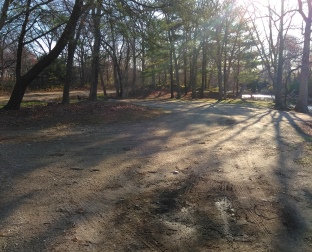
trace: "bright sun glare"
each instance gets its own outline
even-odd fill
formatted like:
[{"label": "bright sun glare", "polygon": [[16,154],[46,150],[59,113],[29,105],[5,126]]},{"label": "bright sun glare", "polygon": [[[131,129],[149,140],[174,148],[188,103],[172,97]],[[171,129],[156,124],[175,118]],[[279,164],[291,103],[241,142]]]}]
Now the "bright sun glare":
[{"label": "bright sun glare", "polygon": [[[281,11],[281,6],[282,1],[284,2],[284,12],[287,13],[284,20],[285,27],[289,25],[288,33],[293,35],[297,37],[301,37],[301,32],[302,24],[303,20],[301,16],[296,10],[298,10],[298,1],[296,0],[277,0],[273,1],[269,0],[237,0],[237,3],[245,8],[247,12],[247,15],[258,19],[258,23],[265,29],[267,28],[266,25],[269,8],[273,10],[272,12],[274,16],[273,19],[275,20],[279,20]],[[278,26],[274,28],[277,28],[274,30],[278,30]],[[261,17],[263,19],[260,21]],[[274,23],[278,24],[279,22]]]}]

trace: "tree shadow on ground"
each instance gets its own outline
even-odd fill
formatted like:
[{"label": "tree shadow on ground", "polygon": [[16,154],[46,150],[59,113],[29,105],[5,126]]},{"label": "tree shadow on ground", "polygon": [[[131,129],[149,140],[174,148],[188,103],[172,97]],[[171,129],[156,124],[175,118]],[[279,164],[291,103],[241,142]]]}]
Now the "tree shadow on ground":
[{"label": "tree shadow on ground", "polygon": [[[306,194],[306,187],[300,185],[300,180],[298,174],[304,170],[302,166],[295,163],[295,161],[298,155],[307,154],[307,149],[302,146],[312,142],[312,136],[311,131],[308,131],[301,126],[306,123],[307,125],[308,121],[302,119],[296,114],[280,111],[275,111],[272,115],[272,121],[274,124],[277,144],[280,146],[289,146],[289,137],[287,138],[284,131],[285,124],[290,125],[301,138],[301,142],[298,142],[295,150],[291,157],[287,157],[281,152],[279,156],[279,166],[275,169],[275,173],[277,180],[281,186],[282,190],[278,192],[278,196],[281,207],[281,221],[284,225],[285,229],[282,229],[277,232],[276,237],[278,238],[275,242],[275,248],[284,251],[293,251],[298,249],[302,244],[304,242],[308,241],[311,234],[311,226],[307,225],[309,216],[305,215],[304,212],[309,211],[309,207],[306,206],[306,202],[310,202],[309,194]],[[308,117],[311,123],[312,117]],[[293,186],[297,184],[299,188]],[[311,163],[307,165],[311,167]],[[309,180],[308,176],[305,179]]]},{"label": "tree shadow on ground", "polygon": [[[300,119],[285,112],[277,112],[269,110],[257,110],[229,105],[215,104],[176,104],[170,103],[168,110],[173,111],[161,118],[145,122],[123,125],[108,125],[91,128],[79,127],[71,131],[41,139],[35,133],[29,138],[22,141],[4,142],[2,148],[8,156],[15,156],[15,162],[10,162],[5,172],[11,179],[13,191],[26,178],[31,184],[42,180],[45,184],[36,185],[50,200],[57,199],[57,205],[49,205],[45,210],[53,217],[45,223],[37,224],[38,230],[26,238],[17,239],[21,244],[16,243],[13,237],[8,237],[4,251],[24,251],[65,248],[67,243],[78,251],[82,248],[95,249],[112,248],[114,241],[118,242],[116,250],[168,250],[199,251],[204,248],[215,252],[221,249],[230,251],[236,247],[256,249],[255,239],[261,234],[251,222],[245,222],[244,215],[256,216],[251,204],[260,202],[254,200],[242,205],[238,199],[249,195],[233,185],[227,171],[223,171],[223,165],[232,161],[234,155],[243,154],[230,149],[242,138],[256,139],[254,134],[263,134],[270,124],[275,130],[273,137],[279,146],[289,146],[289,139],[284,139],[283,123],[288,122],[301,136]],[[277,199],[276,205],[281,209],[280,220],[284,223],[281,229],[271,231],[277,233],[277,241],[264,245],[268,250],[272,244],[277,250],[287,237],[290,242],[304,239],[306,228],[303,224],[304,217],[293,198],[289,196],[294,179],[292,164],[287,163],[285,157],[281,151],[278,163],[271,165],[279,184],[275,195]],[[10,185],[4,182],[1,200],[2,207],[0,211],[2,232],[9,227],[7,222],[10,216],[19,216],[23,199],[34,200],[37,196],[25,191],[19,195],[6,189]],[[90,235],[103,236],[94,240],[77,236],[83,227],[89,230]],[[41,203],[46,202],[42,199],[32,206],[32,211],[39,213]],[[248,149],[257,147],[258,143],[253,143],[241,149],[249,156]],[[33,224],[29,223],[25,226],[20,226],[17,234],[31,228]],[[220,147],[230,143],[227,152],[221,153]],[[40,173],[49,169],[49,177],[41,178]],[[287,179],[281,177],[286,168]],[[178,175],[172,174],[175,169],[179,171]],[[263,121],[271,115],[271,121]],[[12,195],[16,195],[14,199],[7,200]],[[24,162],[23,166],[16,166],[20,162]],[[78,190],[89,189],[88,193]],[[217,140],[210,144],[210,138]],[[248,247],[250,240],[255,242]],[[153,160],[157,156],[162,158]],[[31,144],[25,148],[25,144]],[[2,154],[4,159],[8,157]]]}]

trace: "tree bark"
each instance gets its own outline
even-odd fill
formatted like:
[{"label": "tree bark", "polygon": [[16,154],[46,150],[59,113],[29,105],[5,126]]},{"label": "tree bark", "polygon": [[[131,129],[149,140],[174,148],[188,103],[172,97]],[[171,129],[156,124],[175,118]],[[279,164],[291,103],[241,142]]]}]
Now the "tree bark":
[{"label": "tree bark", "polygon": [[80,16],[82,9],[83,5],[83,1],[79,0],[76,0],[73,9],[72,13],[66,26],[60,38],[53,49],[44,57],[28,71],[28,72],[21,76],[17,76],[15,85],[12,92],[11,96],[8,102],[4,107],[4,109],[9,110],[14,110],[19,109],[27,87],[39,74],[55,60],[66,46],[74,31]]},{"label": "tree bark", "polygon": [[69,93],[72,80],[72,72],[73,68],[74,54],[76,46],[76,41],[75,43],[74,39],[73,33],[72,38],[69,42],[68,47],[67,59],[66,64],[66,74],[65,81],[64,85],[63,90],[62,104],[69,104],[70,100]]},{"label": "tree bark", "polygon": [[275,94],[275,107],[276,109],[280,109],[284,108],[284,106],[282,96],[282,89],[283,73],[284,57],[283,53],[284,47],[284,22],[284,0],[281,0],[281,17],[280,21],[279,40],[278,60],[277,71],[276,87]]},{"label": "tree bark", "polygon": [[180,79],[179,76],[179,66],[177,57],[175,48],[173,46],[173,58],[175,66],[175,75],[177,90],[177,99],[180,99],[181,97]]},{"label": "tree bark", "polygon": [[197,50],[195,46],[194,45],[192,56],[192,61],[190,69],[190,80],[191,84],[192,98],[193,99],[197,98],[197,94],[196,90],[197,84],[197,67],[196,69],[197,61]]},{"label": "tree bark", "polygon": [[1,11],[0,24],[0,31],[1,31],[4,25],[7,18],[7,14],[9,7],[12,2],[12,0],[5,0],[2,7]]},{"label": "tree bark", "polygon": [[169,62],[170,80],[170,85],[171,99],[174,98],[174,81],[173,64],[173,53],[174,49],[173,38],[173,33],[170,29],[168,32],[168,34],[170,47],[169,52]]},{"label": "tree bark", "polygon": [[[132,43],[132,55],[133,53],[132,58],[133,63],[132,76],[132,84],[131,82],[132,91],[136,90],[135,89],[137,74],[137,64],[136,47],[136,39],[134,36]],[[152,76],[155,76],[155,73],[153,72],[154,75]]]},{"label": "tree bark", "polygon": [[229,24],[227,23],[230,21],[226,20],[225,23],[224,41],[223,43],[224,53],[223,70],[223,92],[224,90],[223,99],[225,100],[227,99],[228,81],[227,65],[228,61],[227,49],[228,45],[228,37],[229,33],[228,28]]},{"label": "tree bark", "polygon": [[188,87],[187,82],[188,84],[187,76],[187,72],[188,66],[187,68],[188,63],[187,58],[187,49],[185,49],[184,52],[183,60],[184,78],[184,94],[187,95],[188,91]]},{"label": "tree bark", "polygon": [[103,91],[104,97],[108,96],[107,95],[107,92],[105,83],[104,79],[104,75],[102,71],[100,71],[100,76],[101,84]]},{"label": "tree bark", "polygon": [[69,104],[70,100],[70,96],[69,95],[70,91],[70,87],[72,83],[72,77],[73,70],[74,56],[77,45],[78,40],[80,36],[81,30],[84,22],[82,20],[77,31],[76,38],[74,33],[72,33],[72,36],[68,44],[67,61],[66,70],[66,74],[64,86],[63,91],[62,104]]},{"label": "tree bark", "polygon": [[300,12],[304,19],[305,23],[304,45],[303,49],[302,60],[302,64],[300,76],[299,98],[295,107],[295,111],[304,113],[308,114],[309,113],[308,104],[308,86],[310,74],[310,64],[309,60],[310,54],[310,39],[311,35],[312,13],[312,0],[308,0],[308,12],[309,10],[308,16],[305,16],[302,10],[302,1],[298,0]]},{"label": "tree bark", "polygon": [[142,66],[141,64],[142,68],[141,75],[142,86],[145,86],[145,64],[146,66],[145,57],[145,43],[146,42],[142,41],[142,51],[141,62]]},{"label": "tree bark", "polygon": [[216,29],[216,33],[217,51],[216,59],[217,71],[217,77],[219,92],[218,99],[220,102],[223,98],[223,94],[222,77],[222,50],[221,43],[219,35],[221,30],[220,25],[218,25],[218,27]]},{"label": "tree bark", "polygon": [[93,24],[93,29],[94,41],[92,59],[91,80],[89,99],[92,101],[96,101],[97,99],[97,91],[99,72],[99,62],[100,44],[101,36],[100,27],[101,11],[100,2],[98,2],[93,8],[92,12]]},{"label": "tree bark", "polygon": [[203,40],[202,51],[202,81],[201,85],[200,98],[203,98],[204,96],[204,91],[207,85],[207,40],[205,36]]}]

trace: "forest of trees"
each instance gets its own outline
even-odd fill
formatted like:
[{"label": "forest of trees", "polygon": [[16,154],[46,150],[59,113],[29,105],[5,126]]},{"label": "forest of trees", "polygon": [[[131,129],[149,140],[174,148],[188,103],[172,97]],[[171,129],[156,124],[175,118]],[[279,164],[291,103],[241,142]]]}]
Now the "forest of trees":
[{"label": "forest of trees", "polygon": [[254,91],[265,90],[268,94],[275,94],[275,108],[285,109],[287,93],[298,92],[298,99],[295,109],[308,114],[308,94],[312,93],[311,80],[310,45],[312,14],[312,0],[279,0],[275,1],[221,0],[50,0],[0,0],[1,7],[0,28],[0,89],[12,89],[11,97],[4,109],[19,109],[25,92],[27,88],[42,88],[54,82],[63,86],[63,104],[69,103],[69,92],[71,87],[90,87],[89,100],[97,100],[97,88],[102,86],[104,93],[107,87],[113,87],[118,97],[127,97],[136,89],[144,87],[155,88],[159,86],[167,86],[171,92],[171,98],[178,98],[190,92],[193,99],[203,97],[205,91],[212,90],[216,92],[219,100],[226,99],[229,94],[239,96],[247,87]]}]

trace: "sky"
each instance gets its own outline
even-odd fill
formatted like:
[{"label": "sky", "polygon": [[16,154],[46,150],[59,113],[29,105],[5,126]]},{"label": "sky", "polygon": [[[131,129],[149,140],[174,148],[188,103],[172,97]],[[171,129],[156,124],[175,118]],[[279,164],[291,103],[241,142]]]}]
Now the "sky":
[{"label": "sky", "polygon": [[[302,17],[297,10],[298,8],[298,4],[297,0],[284,0],[284,10],[290,13],[285,17],[284,24],[285,22],[284,28],[288,26],[291,19],[291,27],[288,31],[288,34],[296,37],[302,39],[303,36],[301,31],[304,26]],[[267,7],[269,3],[271,7],[277,13],[281,13],[281,0],[276,0],[272,1],[268,0],[237,0],[239,4],[241,4],[247,8],[252,12],[256,7],[256,12],[253,16],[261,17],[268,14],[268,9]],[[268,18],[260,20],[260,17],[257,23],[259,28],[264,30],[268,28],[267,19]],[[276,15],[276,21],[277,27],[279,25],[278,18]],[[279,31],[276,29],[275,34]],[[289,17],[292,16],[292,19]]]}]

